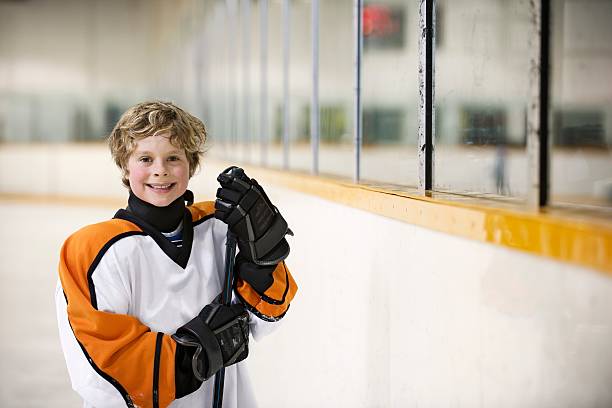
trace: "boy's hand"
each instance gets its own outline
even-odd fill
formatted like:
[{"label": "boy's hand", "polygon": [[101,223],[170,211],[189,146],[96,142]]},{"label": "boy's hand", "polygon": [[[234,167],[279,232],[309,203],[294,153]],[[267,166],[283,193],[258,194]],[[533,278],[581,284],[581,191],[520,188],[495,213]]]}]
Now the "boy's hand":
[{"label": "boy's hand", "polygon": [[241,168],[232,166],[221,173],[217,179],[222,186],[217,190],[215,206],[215,217],[226,223],[231,231],[236,234],[241,255],[258,265],[275,265],[288,256],[289,252],[289,246],[285,238],[286,234],[293,235],[286,222],[277,209],[270,201],[257,181],[248,177]]}]

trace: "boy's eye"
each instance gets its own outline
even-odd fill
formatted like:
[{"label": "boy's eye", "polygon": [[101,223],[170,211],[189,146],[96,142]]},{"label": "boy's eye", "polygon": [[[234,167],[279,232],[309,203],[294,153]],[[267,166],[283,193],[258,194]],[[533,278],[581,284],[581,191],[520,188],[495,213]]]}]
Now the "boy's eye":
[{"label": "boy's eye", "polygon": [[147,163],[151,161],[151,158],[146,156],[142,156],[144,157],[140,157],[139,160],[141,162]]},{"label": "boy's eye", "polygon": [[167,159],[170,161],[177,161],[181,159],[177,156],[171,156]]}]

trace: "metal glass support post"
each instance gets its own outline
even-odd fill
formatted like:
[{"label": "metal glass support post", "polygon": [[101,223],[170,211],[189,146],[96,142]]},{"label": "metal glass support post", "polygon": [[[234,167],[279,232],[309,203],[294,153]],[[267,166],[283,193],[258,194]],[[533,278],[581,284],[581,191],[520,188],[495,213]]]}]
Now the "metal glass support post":
[{"label": "metal glass support post", "polygon": [[527,200],[530,207],[537,208],[545,206],[549,203],[550,163],[549,118],[550,90],[549,86],[550,72],[550,0],[530,0],[531,22],[530,48],[531,50],[529,75],[530,73],[530,97],[528,109],[527,144],[528,161],[529,165],[528,174],[528,195]]},{"label": "metal glass support post", "polygon": [[418,156],[419,160],[419,190],[423,192],[434,189],[434,157],[435,135],[435,63],[435,0],[420,0],[420,26],[419,53],[419,93],[420,97],[419,114]]},{"label": "metal glass support post", "polygon": [[260,48],[261,52],[260,57],[260,125],[261,151],[261,165],[266,166],[267,162],[268,136],[269,129],[268,124],[268,44],[268,0],[260,0]]},{"label": "metal glass support post", "polygon": [[251,65],[250,56],[251,43],[250,45],[251,33],[251,0],[242,0],[241,7],[242,5],[242,77],[243,93],[242,97],[243,109],[243,124],[242,128],[244,144],[243,158],[248,164],[251,159],[252,130],[250,124],[250,104],[251,93],[250,78],[251,74],[250,69]]},{"label": "metal glass support post", "polygon": [[354,0],[354,32],[355,38],[354,69],[355,75],[354,82],[354,149],[355,157],[354,182],[359,184],[360,178],[362,139],[362,106],[361,93],[362,71],[363,37],[363,0]]},{"label": "metal glass support post", "polygon": [[237,54],[236,50],[237,42],[237,38],[236,31],[237,27],[236,8],[236,0],[226,0],[228,19],[228,53],[229,67],[228,71],[229,77],[228,86],[230,105],[230,114],[228,119],[230,130],[230,141],[231,151],[229,155],[230,159],[234,160],[237,158],[235,154],[238,144],[237,114],[238,108],[237,85]]},{"label": "metal glass support post", "polygon": [[[224,159],[229,160],[233,159],[232,154],[234,147],[233,142],[231,114],[232,104],[232,94],[231,85],[233,82],[231,72],[233,61],[231,61],[230,51],[226,50],[223,54],[224,62],[228,68],[224,73],[224,83],[222,89],[221,87],[224,97],[224,105],[222,112],[224,134],[225,142]],[[226,0],[220,16],[219,32],[226,34],[226,39],[229,44],[231,44],[231,36],[229,10],[229,2]]]},{"label": "metal glass support post", "polygon": [[319,0],[312,0],[311,18],[312,34],[312,97],[310,117],[310,131],[312,155],[313,159],[312,166],[312,173],[317,175],[319,171],[319,156],[320,134],[320,117],[319,94]]},{"label": "metal glass support post", "polygon": [[[223,139],[223,158],[230,161],[231,141],[231,132],[229,116],[231,95],[230,94],[229,84],[231,83],[229,69],[227,69],[220,75],[221,83],[218,90],[222,104],[219,106],[214,104],[212,105],[217,113],[219,122],[219,127],[222,131]],[[217,45],[221,43],[221,38],[229,38],[226,34],[228,21],[226,4],[225,7],[218,7],[215,9],[216,13],[214,27],[212,31],[214,34],[214,42],[215,46],[218,51],[218,55],[224,66],[229,67],[230,63],[229,58],[229,53]]]},{"label": "metal glass support post", "polygon": [[290,0],[283,0],[282,7],[283,47],[283,104],[284,108],[283,113],[283,169],[289,169],[289,146],[290,108],[289,86],[290,84],[289,78],[290,50]]}]

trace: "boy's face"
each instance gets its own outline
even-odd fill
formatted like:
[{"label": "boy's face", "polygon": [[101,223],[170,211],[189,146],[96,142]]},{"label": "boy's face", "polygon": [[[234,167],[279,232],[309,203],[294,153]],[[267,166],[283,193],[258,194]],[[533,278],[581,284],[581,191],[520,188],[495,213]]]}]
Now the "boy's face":
[{"label": "boy's face", "polygon": [[147,137],[138,141],[134,150],[129,158],[127,168],[130,187],[133,193],[142,200],[159,207],[165,207],[184,194],[188,186],[189,176],[189,164],[184,150],[170,143],[169,135],[165,133]]}]

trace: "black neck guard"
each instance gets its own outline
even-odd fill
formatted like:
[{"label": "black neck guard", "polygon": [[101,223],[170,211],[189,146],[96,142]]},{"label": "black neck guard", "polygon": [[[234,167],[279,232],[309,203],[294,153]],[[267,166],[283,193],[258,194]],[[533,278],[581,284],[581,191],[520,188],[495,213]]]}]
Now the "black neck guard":
[{"label": "black neck guard", "polygon": [[187,189],[184,195],[178,198],[166,207],[158,207],[142,200],[130,191],[127,210],[157,229],[161,232],[170,232],[175,230],[183,219],[185,208],[185,200],[189,205],[193,203],[193,193]]}]

